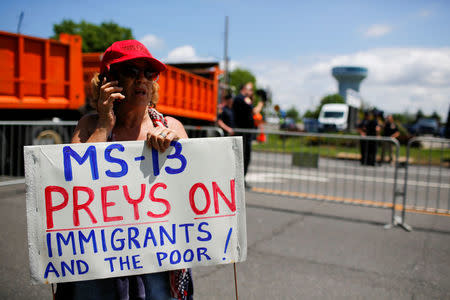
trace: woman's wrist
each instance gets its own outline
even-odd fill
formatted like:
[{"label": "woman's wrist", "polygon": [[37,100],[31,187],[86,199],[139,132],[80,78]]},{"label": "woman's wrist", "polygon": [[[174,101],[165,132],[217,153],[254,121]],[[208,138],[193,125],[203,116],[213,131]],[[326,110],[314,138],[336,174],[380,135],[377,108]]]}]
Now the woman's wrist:
[{"label": "woman's wrist", "polygon": [[92,133],[89,138],[86,142],[107,142],[112,133],[112,128],[110,129],[106,127],[104,127],[99,124],[98,123],[95,129]]},{"label": "woman's wrist", "polygon": [[101,117],[101,115],[98,120],[96,128],[99,129],[105,129],[109,131],[113,131],[112,130],[114,126],[115,122],[114,118],[105,117]]},{"label": "woman's wrist", "polygon": [[95,131],[95,132],[106,136],[106,138],[110,136],[112,132],[115,122],[115,120],[111,120],[107,118],[103,118],[99,117]]}]

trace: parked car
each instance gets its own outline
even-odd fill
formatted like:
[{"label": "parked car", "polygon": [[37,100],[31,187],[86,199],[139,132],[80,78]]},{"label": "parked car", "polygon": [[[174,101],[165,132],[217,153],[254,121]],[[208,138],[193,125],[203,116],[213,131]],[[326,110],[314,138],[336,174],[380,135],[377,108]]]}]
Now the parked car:
[{"label": "parked car", "polygon": [[439,137],[444,138],[445,138],[445,132],[446,128],[445,125],[441,125],[443,126],[440,126],[439,131]]},{"label": "parked car", "polygon": [[304,127],[304,131],[306,132],[310,132],[317,133],[319,130],[319,122],[317,119],[311,118],[305,118],[303,119]]},{"label": "parked car", "polygon": [[430,118],[421,118],[414,124],[409,128],[410,133],[416,135],[422,135],[427,134],[438,135],[439,133],[439,125],[436,119]]},{"label": "parked car", "polygon": [[281,130],[294,131],[298,131],[298,128],[295,120],[291,118],[287,117],[280,123],[280,128]]},{"label": "parked car", "polygon": [[332,131],[343,131],[347,129],[348,124],[348,120],[349,106],[346,104],[326,104],[322,106],[320,113],[318,121],[319,121],[319,131],[323,132]]}]

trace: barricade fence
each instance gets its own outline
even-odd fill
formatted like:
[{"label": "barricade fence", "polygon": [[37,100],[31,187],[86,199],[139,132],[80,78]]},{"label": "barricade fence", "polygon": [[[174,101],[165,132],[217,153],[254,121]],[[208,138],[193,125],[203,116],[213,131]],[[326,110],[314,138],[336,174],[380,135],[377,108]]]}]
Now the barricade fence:
[{"label": "barricade fence", "polygon": [[402,200],[402,216],[401,220],[405,225],[406,212],[417,212],[450,216],[450,140],[430,137],[417,137],[409,140],[406,149],[406,161],[403,176],[405,184],[403,187]]},{"label": "barricade fence", "polygon": [[[244,148],[249,139],[253,143],[252,147],[251,160],[246,177],[246,185],[251,191],[316,200],[365,206],[384,208],[392,210],[392,223],[394,219],[396,205],[398,185],[397,180],[399,150],[400,146],[397,139],[377,137],[362,137],[354,135],[330,134],[319,134],[277,131],[265,131],[265,143],[258,143],[253,140],[261,133],[256,130],[235,129],[235,134],[244,136]],[[383,144],[387,144],[392,150],[392,163],[379,163],[380,159],[377,155],[377,151]]]},{"label": "barricade fence", "polygon": [[58,122],[46,121],[0,121],[0,175],[11,177],[24,175],[23,160],[23,146],[30,145],[56,144],[65,143],[70,143],[71,138],[77,122],[73,121],[62,121]]},{"label": "barricade fence", "polygon": [[[450,216],[450,139],[418,138],[411,139],[406,147],[400,145],[396,139],[381,137],[363,137],[354,135],[305,133],[281,131],[265,131],[264,135],[265,139],[261,139],[261,132],[257,130],[234,129],[236,135],[243,136],[244,148],[248,145],[252,146],[251,160],[246,177],[246,184],[249,189],[256,192],[316,200],[391,209],[391,224],[405,225],[405,212],[423,212]],[[67,121],[54,122],[48,121],[0,121],[0,185],[23,183],[23,146],[43,144],[69,143],[77,122]],[[190,138],[225,136],[222,130],[217,127],[199,126],[184,126]]]}]

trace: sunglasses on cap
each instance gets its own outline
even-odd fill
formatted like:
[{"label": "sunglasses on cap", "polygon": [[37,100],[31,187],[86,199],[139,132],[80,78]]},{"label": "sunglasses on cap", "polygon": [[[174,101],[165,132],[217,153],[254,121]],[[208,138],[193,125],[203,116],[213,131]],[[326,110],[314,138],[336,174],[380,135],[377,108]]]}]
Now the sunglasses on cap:
[{"label": "sunglasses on cap", "polygon": [[159,72],[155,71],[151,68],[150,67],[144,68],[139,68],[138,66],[134,65],[124,65],[126,66],[121,66],[116,70],[112,70],[115,74],[120,75],[119,74],[124,77],[135,79],[139,78],[139,77],[142,71],[144,75],[144,77],[148,80],[153,81],[157,81],[159,77]]}]

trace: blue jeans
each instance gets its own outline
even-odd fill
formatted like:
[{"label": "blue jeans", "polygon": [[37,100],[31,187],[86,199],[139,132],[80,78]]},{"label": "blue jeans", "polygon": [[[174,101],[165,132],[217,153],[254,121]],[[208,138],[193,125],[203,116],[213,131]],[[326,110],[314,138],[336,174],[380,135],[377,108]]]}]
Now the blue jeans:
[{"label": "blue jeans", "polygon": [[58,283],[55,298],[58,300],[96,300],[101,299],[110,300],[172,300],[170,293],[170,288],[168,272],[155,273],[132,276],[73,282],[63,283]]}]

